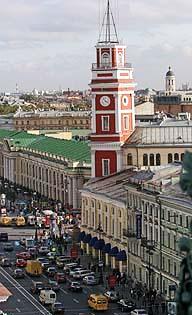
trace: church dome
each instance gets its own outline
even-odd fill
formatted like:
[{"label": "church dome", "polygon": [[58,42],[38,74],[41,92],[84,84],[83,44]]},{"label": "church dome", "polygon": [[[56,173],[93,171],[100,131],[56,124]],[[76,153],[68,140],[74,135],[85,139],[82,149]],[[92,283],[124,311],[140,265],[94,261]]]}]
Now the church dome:
[{"label": "church dome", "polygon": [[172,70],[170,66],[169,69],[169,70],[166,74],[166,76],[175,76],[174,72]]}]

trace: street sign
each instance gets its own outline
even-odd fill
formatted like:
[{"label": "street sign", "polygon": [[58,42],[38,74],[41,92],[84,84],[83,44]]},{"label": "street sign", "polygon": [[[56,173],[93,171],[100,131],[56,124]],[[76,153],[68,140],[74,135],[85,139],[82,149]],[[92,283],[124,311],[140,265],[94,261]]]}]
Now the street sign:
[{"label": "street sign", "polygon": [[167,304],[167,311],[168,315],[176,315],[177,313],[177,306],[175,301],[168,301]]},{"label": "street sign", "polygon": [[103,261],[99,261],[98,265],[99,267],[103,267]]}]

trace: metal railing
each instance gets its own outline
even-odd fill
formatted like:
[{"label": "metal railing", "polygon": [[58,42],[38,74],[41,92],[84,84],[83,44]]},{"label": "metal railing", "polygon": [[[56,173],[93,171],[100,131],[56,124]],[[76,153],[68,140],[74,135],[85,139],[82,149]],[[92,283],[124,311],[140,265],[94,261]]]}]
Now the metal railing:
[{"label": "metal railing", "polygon": [[92,65],[92,70],[98,70],[113,69],[123,69],[132,68],[132,64],[130,63],[119,64],[115,65],[111,63],[106,63],[108,64],[102,63],[100,64],[94,63]]}]

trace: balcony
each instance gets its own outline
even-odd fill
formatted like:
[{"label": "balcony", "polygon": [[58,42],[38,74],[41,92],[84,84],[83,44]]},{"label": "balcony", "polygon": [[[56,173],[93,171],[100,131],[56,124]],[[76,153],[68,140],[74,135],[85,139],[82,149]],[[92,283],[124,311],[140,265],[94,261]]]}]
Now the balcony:
[{"label": "balcony", "polygon": [[131,229],[123,229],[123,236],[129,238],[136,238],[137,236],[135,231]]},{"label": "balcony", "polygon": [[97,63],[93,63],[92,66],[92,70],[108,70],[112,69],[110,70],[117,69],[125,69],[130,68],[128,69],[132,68],[132,64],[131,63],[119,64],[114,66],[114,65],[111,64],[113,63],[102,64],[98,65]]}]

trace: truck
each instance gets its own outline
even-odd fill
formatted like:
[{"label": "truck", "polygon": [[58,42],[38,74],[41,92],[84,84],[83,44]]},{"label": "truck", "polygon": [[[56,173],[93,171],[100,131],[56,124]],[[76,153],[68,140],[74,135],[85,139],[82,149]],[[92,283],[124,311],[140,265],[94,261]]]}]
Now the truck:
[{"label": "truck", "polygon": [[44,289],[40,291],[39,300],[43,305],[51,305],[55,303],[56,301],[56,294],[53,290],[49,289]]},{"label": "truck", "polygon": [[42,273],[42,267],[40,262],[36,260],[28,260],[27,263],[26,269],[26,273],[31,276],[40,276]]}]

